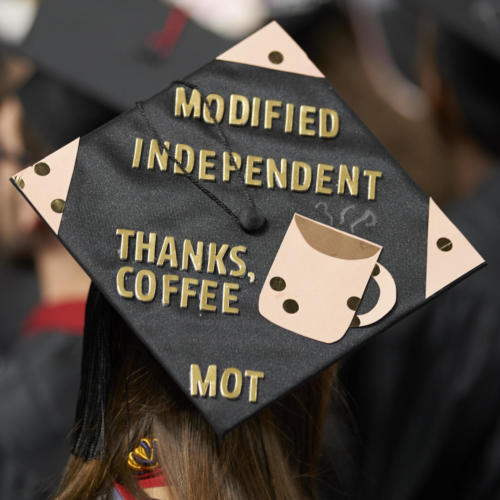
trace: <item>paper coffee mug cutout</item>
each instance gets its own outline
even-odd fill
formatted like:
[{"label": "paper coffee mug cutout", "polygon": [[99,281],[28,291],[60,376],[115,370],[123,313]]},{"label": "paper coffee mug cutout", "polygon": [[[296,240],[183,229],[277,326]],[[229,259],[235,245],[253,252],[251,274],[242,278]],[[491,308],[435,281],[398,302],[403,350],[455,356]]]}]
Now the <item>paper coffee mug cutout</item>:
[{"label": "paper coffee mug cutout", "polygon": [[352,326],[364,327],[372,324],[380,320],[390,312],[396,303],[397,294],[396,285],[392,276],[386,268],[379,263],[377,263],[372,273],[372,276],[379,287],[380,293],[378,302],[371,310],[361,315],[355,316],[351,325]]},{"label": "paper coffee mug cutout", "polygon": [[[259,313],[273,323],[297,334],[326,343],[330,343],[340,340],[350,326],[365,326],[381,319],[392,309],[396,301],[396,286],[391,275],[382,265],[377,263],[382,247],[369,241],[318,222],[295,213],[266,279],[259,297]],[[375,307],[370,311],[358,317],[355,313],[372,274],[380,289],[380,297]]]}]

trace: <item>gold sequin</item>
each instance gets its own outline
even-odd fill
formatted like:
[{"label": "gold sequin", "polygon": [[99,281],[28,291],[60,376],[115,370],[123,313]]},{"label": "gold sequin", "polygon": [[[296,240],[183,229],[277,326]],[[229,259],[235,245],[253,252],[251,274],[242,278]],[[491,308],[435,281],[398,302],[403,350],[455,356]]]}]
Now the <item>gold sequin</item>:
[{"label": "gold sequin", "polygon": [[450,251],[453,247],[453,245],[451,241],[447,238],[446,237],[442,237],[437,240],[437,246],[441,251],[446,252]]},{"label": "gold sequin", "polygon": [[361,299],[358,297],[353,297],[355,296],[351,297],[347,300],[347,304],[348,308],[355,311],[358,307],[360,303]]},{"label": "gold sequin", "polygon": [[290,314],[294,314],[295,313],[299,310],[299,306],[297,302],[292,299],[288,299],[283,302],[283,307],[286,312]]},{"label": "gold sequin", "polygon": [[273,277],[270,281],[270,285],[273,290],[277,291],[281,291],[285,289],[286,287],[286,283],[284,279],[280,277]]},{"label": "gold sequin", "polygon": [[39,162],[41,163],[37,163],[34,167],[34,170],[37,175],[44,176],[48,175],[50,172],[50,168],[48,164],[43,162]]},{"label": "gold sequin", "polygon": [[20,177],[18,176],[14,176],[13,179],[15,183],[21,190],[24,189],[25,185],[25,181]]},{"label": "gold sequin", "polygon": [[282,53],[278,51],[271,51],[268,56],[270,62],[274,64],[280,64],[283,62],[284,58]]},{"label": "gold sequin", "polygon": [[63,213],[65,206],[65,200],[59,199],[54,199],[51,204],[51,207],[54,212],[59,213]]},{"label": "gold sequin", "polygon": [[350,327],[359,327],[360,325],[360,320],[358,316],[354,316],[354,317],[350,325]]}]

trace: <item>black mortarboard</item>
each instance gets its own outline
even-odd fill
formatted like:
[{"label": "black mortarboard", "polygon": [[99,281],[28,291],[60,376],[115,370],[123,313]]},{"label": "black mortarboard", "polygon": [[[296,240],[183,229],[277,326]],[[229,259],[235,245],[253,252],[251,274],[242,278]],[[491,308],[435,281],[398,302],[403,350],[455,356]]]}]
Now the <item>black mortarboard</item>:
[{"label": "black mortarboard", "polygon": [[[75,105],[80,115],[91,115],[91,101],[114,110],[124,111],[134,105],[137,100],[146,98],[164,89],[168,83],[197,69],[235,42],[229,38],[219,35],[209,29],[211,23],[201,24],[191,19],[188,12],[169,6],[163,0],[91,0],[83,3],[77,0],[43,0],[35,13],[25,14],[32,26],[26,21],[27,33],[16,46],[12,41],[6,44],[34,61],[40,71],[20,97],[36,98],[39,93],[48,92],[54,102],[56,82],[61,89],[58,100],[72,98],[68,111]],[[295,9],[278,9],[278,13],[289,26],[305,25],[304,14],[317,11],[318,3],[294,2]],[[254,25],[276,10],[276,5],[270,10],[263,3],[261,10],[252,17]],[[35,118],[35,123],[43,125],[43,130],[49,130],[43,119],[51,114],[42,109]],[[226,26],[243,8],[236,4],[230,13],[226,13]],[[206,2],[200,5],[200,18],[210,5]],[[49,99],[38,102],[38,108],[45,103],[48,109],[52,104]],[[211,18],[216,19],[217,4],[213,2]],[[235,28],[230,33],[242,37],[244,33]],[[81,97],[88,98],[86,105]],[[191,2],[194,8],[198,2]],[[182,5],[187,2],[176,2]]]},{"label": "black mortarboard", "polygon": [[37,62],[39,69],[91,97],[119,110],[124,110],[134,105],[137,100],[147,98],[163,89],[169,82],[186,74],[206,63],[233,43],[212,33],[193,22],[181,10],[170,7],[160,0],[91,0],[84,2],[73,0],[44,0],[40,6],[32,28],[17,49]]},{"label": "black mortarboard", "polygon": [[[305,54],[277,23],[271,23],[195,72],[97,130],[71,143],[14,177],[15,184],[88,273],[97,286],[219,434],[223,434],[449,286],[484,263],[480,255],[430,198],[423,194],[379,142],[344,103]],[[94,455],[94,445],[75,452],[85,459]],[[87,438],[97,440],[95,427]]]},{"label": "black mortarboard", "polygon": [[16,93],[22,103],[24,120],[28,124],[31,131],[35,133],[38,140],[44,148],[46,152],[63,146],[75,138],[96,128],[117,115],[118,111],[98,102],[79,91],[55,78],[37,71],[25,84],[18,89]]},{"label": "black mortarboard", "polygon": [[[34,60],[43,71],[98,101],[120,110],[125,110],[133,106],[138,99],[144,99],[164,89],[168,83],[189,73],[204,65],[233,44],[235,36],[240,38],[246,34],[232,29],[232,37],[225,37],[209,29],[212,23],[201,24],[190,18],[188,13],[161,0],[90,0],[83,2],[76,0],[44,0],[40,6],[32,27],[19,47],[20,51]],[[276,14],[291,27],[298,28],[307,23],[307,17],[325,2],[295,2],[288,9],[278,8],[278,4],[263,5],[261,15],[255,14],[253,23],[257,23],[267,15]],[[205,12],[210,3],[199,3],[201,13]],[[217,2],[212,2],[212,12],[217,13]],[[226,14],[226,25],[231,22],[231,12]],[[233,9],[236,13],[243,8],[235,4]],[[199,2],[190,2],[191,6],[197,6]],[[172,2],[182,5],[187,2]],[[195,18],[200,21],[201,14]]]},{"label": "black mortarboard", "polygon": [[37,73],[17,92],[23,104],[25,118],[30,127],[48,148],[59,148],[74,138],[88,132],[134,104],[137,99],[147,97],[161,90],[173,79],[193,70],[230,45],[229,41],[217,36],[193,23],[181,10],[169,7],[160,0],[116,0],[81,2],[74,0],[43,0],[35,14],[26,15],[33,23],[17,46],[13,41],[5,44],[33,60],[37,67]]}]

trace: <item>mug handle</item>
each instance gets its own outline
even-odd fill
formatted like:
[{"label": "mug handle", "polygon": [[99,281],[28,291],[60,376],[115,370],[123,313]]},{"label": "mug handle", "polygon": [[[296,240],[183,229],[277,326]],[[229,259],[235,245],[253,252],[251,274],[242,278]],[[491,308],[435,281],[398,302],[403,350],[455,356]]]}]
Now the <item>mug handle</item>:
[{"label": "mug handle", "polygon": [[380,295],[377,304],[369,311],[363,314],[357,316],[359,323],[352,326],[362,327],[370,325],[381,319],[392,310],[396,302],[397,294],[396,285],[392,276],[386,268],[379,263],[377,263],[372,274],[380,290]]}]

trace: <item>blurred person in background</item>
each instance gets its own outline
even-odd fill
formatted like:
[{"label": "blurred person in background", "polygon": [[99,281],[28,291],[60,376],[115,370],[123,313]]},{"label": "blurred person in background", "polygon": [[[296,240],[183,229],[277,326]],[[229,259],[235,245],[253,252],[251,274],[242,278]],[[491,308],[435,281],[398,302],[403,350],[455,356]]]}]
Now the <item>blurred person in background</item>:
[{"label": "blurred person in background", "polygon": [[[2,355],[0,378],[0,498],[44,498],[44,489],[56,481],[69,452],[67,437],[70,431],[74,414],[79,377],[85,301],[89,283],[88,278],[50,231],[10,185],[9,178],[27,163],[26,158],[38,158],[114,116],[112,112],[52,78],[37,72],[17,93],[4,96],[0,104],[0,141],[7,154],[0,162],[0,209],[2,213],[0,228],[2,247],[11,259],[20,254],[32,256],[40,293],[40,302],[25,318],[20,332],[9,350]],[[41,164],[37,168],[44,174]]]},{"label": "blurred person in background", "polygon": [[[38,289],[32,263],[29,255],[18,254],[15,258],[8,257],[4,242],[5,238],[0,234],[0,284],[0,316],[1,320],[0,331],[0,354],[5,354],[16,338],[23,319],[38,300]],[[19,85],[29,77],[31,70],[31,66],[18,58],[6,57],[0,49],[0,100],[9,93],[9,90]],[[25,157],[24,152],[14,152],[12,142],[6,136],[9,132],[4,128],[3,132],[0,132],[0,162],[6,164],[9,160],[25,166]],[[3,206],[0,215],[0,228],[6,227],[9,222],[9,210]],[[0,197],[4,204],[10,193],[5,193],[1,190]],[[9,189],[8,184],[0,183],[2,187]],[[4,125],[7,120],[3,120]]]},{"label": "blurred person in background", "polygon": [[[299,32],[300,43],[344,100],[360,117],[423,190],[441,203],[445,203],[456,196],[456,188],[450,181],[453,169],[446,146],[443,142],[424,93],[415,83],[418,77],[414,63],[418,30],[418,22],[414,15],[400,12],[392,2],[377,2],[378,6],[385,4],[382,12],[364,3],[353,4],[339,0],[334,0],[315,21],[314,28]],[[325,425],[322,473],[319,484],[320,498],[327,500],[353,498],[359,486],[359,460],[365,445],[359,429],[358,404],[354,397],[352,383],[348,375],[358,369],[355,359],[341,362],[341,383],[346,404],[332,404]],[[350,211],[348,223],[353,223],[364,214]],[[369,219],[359,223],[370,223]]]},{"label": "blurred person in background", "polygon": [[[2,314],[2,324],[11,325],[12,332],[1,331],[5,346],[0,355],[0,499],[27,499],[46,498],[49,490],[56,484],[69,453],[68,435],[71,429],[75,409],[79,377],[85,300],[89,284],[88,278],[53,235],[10,184],[9,178],[28,164],[110,119],[115,112],[78,92],[56,77],[37,71],[21,86],[19,78],[12,78],[22,64],[9,55],[4,66],[0,104],[0,251],[9,264],[2,267],[2,300],[9,312]],[[33,261],[36,279],[30,281],[10,264],[20,259]],[[39,290],[39,304],[35,306],[33,288]],[[27,314],[19,327],[20,312]],[[17,18],[10,16],[13,27]]]},{"label": "blurred person in background", "polygon": [[[368,344],[345,364],[341,375],[351,396],[355,412],[359,414],[361,435],[360,468],[356,488],[348,498],[398,500],[437,498],[491,499],[500,496],[500,397],[496,382],[500,373],[500,294],[498,287],[500,276],[500,134],[500,9],[498,2],[462,0],[458,2],[420,3],[420,7],[432,18],[423,25],[419,43],[418,62],[421,85],[429,100],[436,129],[450,167],[446,173],[455,202],[450,205],[450,219],[460,226],[488,263],[488,267],[424,307],[405,321]],[[444,251],[453,251],[451,240]],[[433,167],[437,172],[442,166],[437,162]]]},{"label": "blurred person in background", "polygon": [[324,11],[313,29],[302,33],[307,51],[345,102],[350,106],[423,190],[441,204],[449,202],[455,196],[454,187],[449,180],[452,167],[437,126],[431,115],[427,98],[417,84],[418,76],[414,63],[418,23],[414,16],[400,11],[392,0],[334,0],[328,17]]}]

